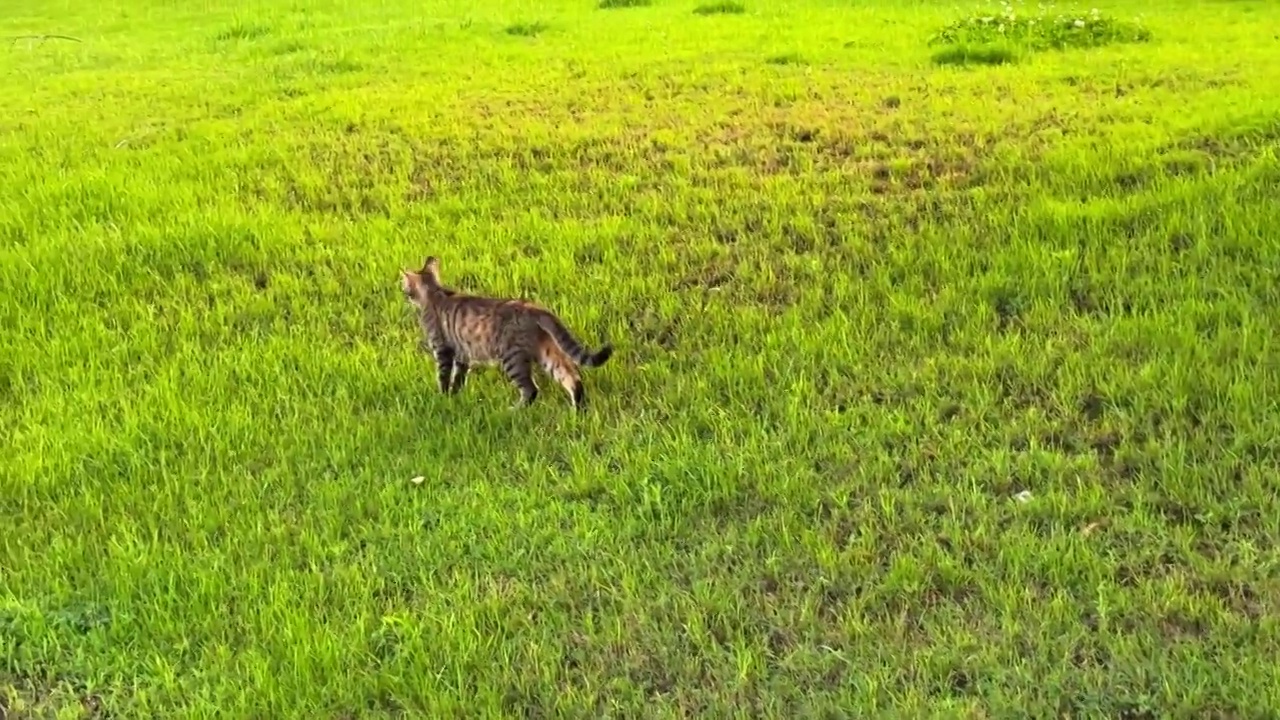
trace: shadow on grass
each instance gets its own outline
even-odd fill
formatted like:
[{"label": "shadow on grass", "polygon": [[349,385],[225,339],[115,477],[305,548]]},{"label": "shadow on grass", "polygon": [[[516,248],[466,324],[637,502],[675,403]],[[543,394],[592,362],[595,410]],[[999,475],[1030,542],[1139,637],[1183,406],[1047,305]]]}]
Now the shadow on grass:
[{"label": "shadow on grass", "polygon": [[985,65],[992,66],[1016,63],[1018,56],[1013,48],[1003,45],[956,45],[943,48],[933,53],[932,60],[935,64],[963,66],[968,65]]},{"label": "shadow on grass", "polygon": [[696,7],[693,12],[697,15],[736,14],[744,14],[747,8],[741,3],[730,0],[723,0],[718,2],[705,3]]},{"label": "shadow on grass", "polygon": [[520,37],[535,37],[549,28],[546,24],[539,22],[534,22],[530,23],[516,23],[505,28],[504,32],[509,35]]},{"label": "shadow on grass", "polygon": [[769,57],[765,61],[767,64],[780,66],[795,65],[803,65],[807,63],[802,56],[797,53],[786,53]]}]

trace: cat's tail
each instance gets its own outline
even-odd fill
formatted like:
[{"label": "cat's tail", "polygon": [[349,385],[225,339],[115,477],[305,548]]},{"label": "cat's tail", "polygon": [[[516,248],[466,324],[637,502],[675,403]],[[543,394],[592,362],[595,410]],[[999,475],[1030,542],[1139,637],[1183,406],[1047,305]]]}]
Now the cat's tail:
[{"label": "cat's tail", "polygon": [[580,366],[591,367],[598,367],[604,364],[611,356],[613,352],[612,344],[606,343],[597,351],[592,354],[580,344],[556,317],[549,313],[539,314],[538,324],[572,360]]}]

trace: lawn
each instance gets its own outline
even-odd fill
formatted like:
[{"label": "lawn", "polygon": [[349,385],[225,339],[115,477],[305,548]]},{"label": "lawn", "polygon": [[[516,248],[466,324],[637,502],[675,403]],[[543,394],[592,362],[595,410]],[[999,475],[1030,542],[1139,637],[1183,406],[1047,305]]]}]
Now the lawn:
[{"label": "lawn", "polygon": [[[757,717],[1265,717],[1280,709],[1280,346],[1280,6],[1262,1],[1102,2],[1102,17],[1141,24],[1149,38],[1060,48],[929,43],[944,26],[1001,9],[946,1],[664,0],[202,2],[33,0],[0,5],[0,707],[9,718]],[[441,395],[398,276],[438,254],[446,283],[478,293],[528,297],[554,309],[587,347],[614,342],[614,359],[584,373],[591,406],[578,415],[548,378],[534,407],[511,411],[518,392],[496,370],[476,371],[460,396]]]}]

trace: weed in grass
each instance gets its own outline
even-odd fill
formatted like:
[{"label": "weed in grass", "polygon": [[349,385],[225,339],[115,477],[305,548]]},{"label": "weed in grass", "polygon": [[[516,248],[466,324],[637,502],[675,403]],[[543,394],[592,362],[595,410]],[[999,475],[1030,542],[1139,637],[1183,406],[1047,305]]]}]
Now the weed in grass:
[{"label": "weed in grass", "polygon": [[646,7],[652,5],[652,0],[600,0],[598,7],[601,9],[612,9],[642,7]]},{"label": "weed in grass", "polygon": [[271,26],[265,24],[243,21],[238,21],[215,35],[215,40],[222,42],[229,41],[246,41],[258,39],[269,35],[272,30]]},{"label": "weed in grass", "polygon": [[91,718],[104,718],[102,698],[96,694],[83,692],[83,684],[70,682],[64,679],[59,681],[46,681],[18,678],[6,679],[0,672],[0,718],[7,720],[19,720],[68,717]]},{"label": "weed in grass", "polygon": [[[0,699],[10,716],[156,718],[756,716],[779,717],[1268,717],[1280,706],[1278,600],[1280,328],[1277,312],[1280,65],[1273,60],[1280,5],[1114,0],[1107,17],[1145,12],[1164,41],[1040,55],[1011,72],[972,73],[914,61],[939,15],[896,0],[795,0],[718,23],[688,17],[696,2],[618,16],[577,0],[519,18],[553,23],[532,47],[502,35],[511,2],[440,0],[424,20],[423,3],[264,3],[58,3],[57,28],[86,28],[84,44],[49,42],[0,54],[0,391]],[[591,411],[573,414],[559,396],[512,413],[513,388],[500,371],[474,372],[462,398],[444,396],[397,282],[400,263],[439,247],[451,285],[553,306],[569,326],[620,348],[591,378]],[[211,40],[236,21],[272,30],[241,48]],[[39,32],[49,20],[0,12],[0,36]],[[762,45],[805,53],[804,73],[766,65]]]},{"label": "weed in grass", "polygon": [[693,9],[694,14],[701,15],[730,14],[742,14],[746,12],[745,5],[734,0],[720,0],[720,1],[701,4]]},{"label": "weed in grass", "polygon": [[1104,14],[1096,8],[1086,11],[1057,11],[1051,6],[1037,5],[1039,12],[1032,14],[1010,2],[1003,2],[998,9],[972,15],[945,26],[930,37],[929,44],[965,48],[986,48],[1011,45],[1033,50],[1080,48],[1094,48],[1117,43],[1141,43],[1151,40],[1151,32],[1138,20],[1122,20]]},{"label": "weed in grass", "polygon": [[509,35],[523,37],[534,37],[549,29],[547,25],[541,22],[522,22],[513,24],[505,28],[505,33]]}]

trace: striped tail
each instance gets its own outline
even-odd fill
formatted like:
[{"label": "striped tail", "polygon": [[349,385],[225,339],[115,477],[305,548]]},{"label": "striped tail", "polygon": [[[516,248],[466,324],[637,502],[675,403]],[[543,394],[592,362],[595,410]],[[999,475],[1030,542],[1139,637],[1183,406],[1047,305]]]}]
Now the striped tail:
[{"label": "striped tail", "polygon": [[607,343],[594,353],[588,352],[553,315],[547,313],[539,315],[538,324],[572,360],[580,366],[595,367],[603,365],[611,356],[613,352],[612,346]]}]

